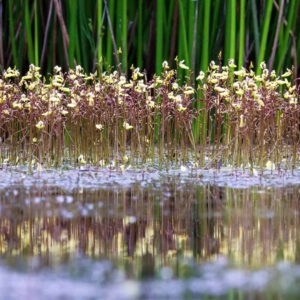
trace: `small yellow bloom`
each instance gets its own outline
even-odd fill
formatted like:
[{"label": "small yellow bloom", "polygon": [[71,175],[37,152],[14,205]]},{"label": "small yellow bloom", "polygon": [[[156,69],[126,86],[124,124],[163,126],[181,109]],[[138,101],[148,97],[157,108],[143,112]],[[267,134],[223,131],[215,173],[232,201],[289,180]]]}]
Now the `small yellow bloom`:
[{"label": "small yellow bloom", "polygon": [[259,105],[260,106],[264,107],[264,102],[259,98],[257,98],[256,101]]},{"label": "small yellow bloom", "polygon": [[260,76],[254,76],[254,79],[258,82],[260,82],[265,81],[263,80],[265,79]]},{"label": "small yellow bloom", "polygon": [[103,129],[103,125],[101,124],[97,124],[95,125],[96,129],[101,130]]},{"label": "small yellow bloom", "polygon": [[129,130],[133,128],[133,126],[126,122],[123,123],[123,128],[126,128],[124,129]]},{"label": "small yellow bloom", "polygon": [[237,89],[239,90],[236,90],[236,94],[242,96],[244,93],[245,92],[241,89]]},{"label": "small yellow bloom", "polygon": [[177,90],[179,88],[179,84],[178,86],[177,82],[175,82],[172,84],[172,88],[173,90]]},{"label": "small yellow bloom", "polygon": [[70,102],[67,106],[73,108],[75,108],[77,106],[77,102],[72,98],[71,100],[71,104]]},{"label": "small yellow bloom", "polygon": [[291,70],[287,69],[287,73],[286,71],[285,73],[280,76],[282,77],[287,77],[291,76],[292,72]]},{"label": "small yellow bloom", "polygon": [[166,61],[164,61],[162,65],[163,68],[165,69],[169,69],[168,62]]},{"label": "small yellow bloom", "polygon": [[187,69],[188,71],[189,67],[188,67],[184,64],[184,60],[183,60],[179,62],[179,67],[183,69]]},{"label": "small yellow bloom", "polygon": [[219,66],[214,63],[216,62],[212,61],[210,63],[210,68],[214,70],[219,68]]},{"label": "small yellow bloom", "polygon": [[185,86],[184,89],[183,93],[188,95],[189,94],[193,94],[194,92],[193,88],[190,86]]},{"label": "small yellow bloom", "polygon": [[60,90],[63,92],[69,93],[70,91],[70,89],[65,87],[60,87]]},{"label": "small yellow bloom", "polygon": [[201,80],[202,81],[204,79],[205,75],[206,74],[202,71],[201,70],[197,78],[195,79],[197,80]]},{"label": "small yellow bloom", "polygon": [[180,112],[181,111],[185,111],[187,108],[183,106],[181,105],[183,104],[178,104],[178,106],[177,110]]},{"label": "small yellow bloom", "polygon": [[18,101],[14,101],[12,104],[13,108],[17,108],[21,110],[23,107],[23,105],[22,104],[17,102]]},{"label": "small yellow bloom", "polygon": [[48,111],[42,114],[44,116],[48,116],[52,114],[52,113],[51,109],[50,111]]},{"label": "small yellow bloom", "polygon": [[37,141],[37,138],[35,136],[32,141],[34,143],[38,142]]},{"label": "small yellow bloom", "polygon": [[234,63],[234,59],[230,59],[228,65],[230,68],[236,68],[237,67]]},{"label": "small yellow bloom", "polygon": [[37,128],[40,129],[41,129],[45,127],[44,122],[40,120],[36,125]]},{"label": "small yellow bloom", "polygon": [[280,85],[286,84],[287,83],[283,80],[278,79],[277,81],[276,79],[276,83]]},{"label": "small yellow bloom", "polygon": [[225,89],[219,86],[215,86],[214,90],[216,90],[216,91],[221,93],[225,91]]},{"label": "small yellow bloom", "polygon": [[86,164],[86,160],[85,162],[84,158],[82,154],[78,157],[78,162],[81,164]]},{"label": "small yellow bloom", "polygon": [[262,69],[266,69],[266,63],[264,61],[260,63],[260,68]]},{"label": "small yellow bloom", "polygon": [[245,126],[245,122],[244,117],[242,114],[240,117],[240,126],[241,128]]},{"label": "small yellow bloom", "polygon": [[244,77],[246,74],[246,73],[245,69],[241,69],[243,70],[235,71],[234,73],[235,75]]},{"label": "small yellow bloom", "polygon": [[224,90],[224,92],[221,92],[220,95],[221,97],[225,97],[229,96],[229,90]]}]

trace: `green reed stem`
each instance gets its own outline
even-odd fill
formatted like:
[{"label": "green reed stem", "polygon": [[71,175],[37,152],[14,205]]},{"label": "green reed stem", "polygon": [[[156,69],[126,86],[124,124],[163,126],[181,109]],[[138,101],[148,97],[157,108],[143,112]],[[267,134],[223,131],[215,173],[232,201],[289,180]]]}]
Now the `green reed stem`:
[{"label": "green reed stem", "polygon": [[11,44],[13,58],[13,62],[16,67],[18,64],[17,50],[15,32],[15,24],[13,16],[13,1],[8,1],[8,5],[9,21],[9,28]]},{"label": "green reed stem", "polygon": [[78,39],[77,15],[78,7],[78,0],[73,0],[72,2],[68,2],[69,6],[70,15],[69,20],[69,31],[68,29],[69,35],[69,43],[68,52],[69,64],[70,68],[74,68],[75,51],[76,47],[76,42]]},{"label": "green reed stem", "polygon": [[[197,3],[196,1],[189,1],[188,8],[188,16],[187,20],[188,24],[187,23],[188,31],[188,41],[189,59],[190,57],[192,62],[193,60],[193,56],[192,58],[193,53],[194,35],[195,19],[195,15]],[[195,67],[192,63],[190,66],[193,71],[195,70]]]},{"label": "green reed stem", "polygon": [[99,41],[98,44],[98,63],[103,56],[103,50],[102,33],[102,25],[103,7],[103,2],[102,0],[98,0],[97,11],[97,40]]},{"label": "green reed stem", "polygon": [[158,76],[160,76],[162,71],[163,51],[163,17],[164,19],[163,12],[163,7],[164,1],[162,0],[157,0],[156,3],[156,48],[155,67],[155,71]]},{"label": "green reed stem", "polygon": [[122,52],[123,52],[122,56],[122,60],[123,68],[124,72],[127,72],[128,67],[126,66],[128,65],[127,60],[128,56],[127,51],[127,24],[127,0],[123,0],[122,3],[123,3],[122,10]]},{"label": "green reed stem", "polygon": [[210,52],[209,54],[210,44],[210,13],[211,5],[210,1],[205,1],[204,3],[204,7],[203,26],[203,35],[202,33],[203,38],[202,40],[201,59],[200,70],[205,71],[209,64]]},{"label": "green reed stem", "polygon": [[[296,8],[296,3],[298,7],[299,6],[299,2],[295,0],[291,0],[289,4],[289,6],[287,22],[286,28],[284,29],[283,40],[281,44],[283,46],[278,47],[279,57],[277,68],[277,75],[281,71],[283,63],[286,57],[286,54],[288,50],[288,47],[287,47],[291,29],[292,25],[297,17],[297,14],[295,14]],[[284,24],[281,25],[284,26]]]},{"label": "green reed stem", "polygon": [[258,60],[259,56],[260,46],[260,35],[258,21],[258,17],[257,19],[258,14],[256,4],[256,0],[251,0],[252,19],[253,24],[254,38],[254,43],[255,55],[256,59],[255,63],[256,65],[261,62]]},{"label": "green reed stem", "polygon": [[[105,55],[108,66],[111,66],[113,62],[113,43],[112,38],[109,27],[107,25],[107,29],[106,48],[106,55]],[[110,0],[107,5],[108,5],[108,18],[110,18],[112,24],[114,24],[115,18],[115,0]]]},{"label": "green reed stem", "polygon": [[[213,4],[213,7],[211,20],[212,20],[210,28],[210,49],[209,51],[210,55],[210,59],[214,59],[214,57],[212,57],[212,54],[214,49],[217,44],[220,44],[219,39],[220,41],[220,37],[218,40],[217,37],[218,31],[220,31],[220,25],[219,27],[220,21],[221,18],[222,20],[223,16],[224,15],[220,14],[221,5],[223,4],[224,7],[225,2],[222,0],[215,0]],[[207,2],[211,2],[209,1],[204,1],[204,5]],[[217,50],[220,51],[220,47],[217,47]],[[204,17],[206,16],[204,13]]]},{"label": "green reed stem", "polygon": [[82,62],[83,68],[87,70],[88,68],[88,55],[86,55],[90,52],[87,50],[91,47],[88,47],[87,40],[86,36],[87,32],[86,30],[89,30],[85,27],[87,27],[84,2],[83,0],[78,0],[79,20],[79,30],[80,46],[80,50],[78,50],[78,51],[83,53],[82,58]]},{"label": "green reed stem", "polygon": [[26,35],[27,39],[28,53],[28,58],[30,63],[34,63],[35,61],[34,51],[32,39],[31,24],[30,19],[29,0],[25,0],[24,10],[25,26]]},{"label": "green reed stem", "polygon": [[138,0],[138,28],[137,47],[137,66],[141,68],[142,66],[143,47],[143,0]]},{"label": "green reed stem", "polygon": [[245,16],[246,0],[241,0],[240,3],[240,21],[239,40],[239,45],[238,64],[238,69],[242,69],[241,68],[244,64],[244,59],[245,41]]},{"label": "green reed stem", "polygon": [[[273,4],[273,0],[267,0],[266,3],[265,15],[264,17],[262,34],[260,48],[259,56],[258,61],[259,63],[263,61],[264,61],[267,44],[269,33],[269,31],[271,16]],[[256,72],[258,75],[261,74],[262,71],[259,65],[257,65],[256,68]]]},{"label": "green reed stem", "polygon": [[[179,47],[182,48],[182,52],[183,58],[185,61],[186,65],[190,67],[189,53],[188,46],[187,34],[186,21],[186,15],[187,3],[185,0],[183,5],[183,0],[178,0],[179,6],[179,12],[180,24],[180,28],[181,36],[182,40],[179,41]],[[181,60],[181,56],[179,59]]]},{"label": "green reed stem", "polygon": [[227,64],[229,59],[233,58],[234,60],[235,56],[236,38],[236,15],[235,11],[236,5],[236,0],[231,0],[226,2],[226,18],[225,23],[226,21],[225,28],[225,42],[224,59],[224,63]]},{"label": "green reed stem", "polygon": [[34,55],[35,59],[34,62],[36,66],[39,66],[39,38],[38,25],[39,27],[38,20],[38,13],[37,0],[34,0]]}]

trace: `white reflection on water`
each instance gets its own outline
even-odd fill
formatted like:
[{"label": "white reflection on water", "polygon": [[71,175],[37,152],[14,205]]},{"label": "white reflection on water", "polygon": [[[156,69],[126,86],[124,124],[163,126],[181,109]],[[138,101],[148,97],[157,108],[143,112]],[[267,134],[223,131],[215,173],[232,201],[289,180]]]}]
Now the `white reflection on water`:
[{"label": "white reflection on water", "polygon": [[[276,267],[254,271],[238,269],[231,269],[225,264],[221,264],[217,261],[198,266],[194,275],[184,280],[172,278],[172,270],[168,270],[164,267],[160,271],[161,279],[149,279],[145,281],[140,281],[127,278],[124,271],[114,269],[110,261],[96,262],[85,260],[77,265],[74,261],[63,268],[55,270],[46,270],[18,272],[2,266],[0,268],[0,291],[1,299],[20,300],[30,299],[34,300],[41,299],[45,300],[64,299],[74,300],[79,299],[83,300],[112,299],[124,300],[129,299],[153,299],[168,298],[176,299],[181,298],[188,292],[192,299],[198,299],[200,295],[221,296],[227,295],[231,290],[238,290],[243,293],[264,293],[268,290],[274,293],[282,293],[297,294],[298,288],[297,283],[300,277],[300,267],[289,263],[279,262]],[[39,261],[29,263],[31,267]]]}]

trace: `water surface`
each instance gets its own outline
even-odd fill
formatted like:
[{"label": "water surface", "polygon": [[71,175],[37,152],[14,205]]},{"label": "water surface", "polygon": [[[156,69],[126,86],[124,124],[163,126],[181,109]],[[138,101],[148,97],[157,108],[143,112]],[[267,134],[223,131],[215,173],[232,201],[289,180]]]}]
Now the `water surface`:
[{"label": "water surface", "polygon": [[290,181],[279,187],[271,182],[274,176],[275,183],[279,175],[268,174],[264,177],[254,178],[252,184],[245,184],[253,179],[249,174],[233,172],[223,173],[219,176],[212,172],[205,175],[190,173],[163,174],[155,171],[124,173],[79,171],[28,175],[22,173],[3,171],[0,175],[2,179],[0,186],[0,267],[0,294],[10,299],[130,299],[168,297],[189,299],[203,295],[222,297],[230,296],[244,298],[259,297],[263,299],[266,294],[297,296],[297,283],[300,277],[299,193],[300,187],[292,181],[298,180],[294,174],[282,175],[281,180]]}]

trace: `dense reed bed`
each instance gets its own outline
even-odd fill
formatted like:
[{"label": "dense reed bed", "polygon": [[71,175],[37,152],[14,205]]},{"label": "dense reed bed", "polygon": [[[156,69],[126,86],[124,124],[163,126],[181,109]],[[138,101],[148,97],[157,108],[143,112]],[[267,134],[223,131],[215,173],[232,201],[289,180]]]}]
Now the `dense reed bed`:
[{"label": "dense reed bed", "polygon": [[[31,65],[26,75],[22,77],[16,69],[8,69],[3,73],[0,83],[0,112],[1,160],[2,164],[22,165],[26,164],[31,172],[34,162],[38,163],[38,170],[42,169],[42,165],[48,167],[60,167],[64,165],[84,165],[88,164],[99,167],[107,166],[122,170],[129,166],[156,165],[160,168],[168,168],[191,162],[193,167],[217,167],[221,164],[236,167],[244,167],[264,169],[295,168],[298,158],[299,134],[299,99],[298,88],[293,84],[292,71],[288,69],[283,75],[278,76],[275,71],[269,72],[264,61],[260,65],[262,75],[255,74],[251,65],[249,71],[244,68],[237,71],[233,60],[229,60],[228,65],[221,66],[221,56],[218,64],[212,61],[206,72],[201,71],[196,78],[196,85],[191,84],[192,72],[184,62],[176,59],[177,69],[170,69],[167,62],[162,63],[163,73],[148,79],[146,72],[142,72],[137,68],[131,68],[132,74],[128,80],[123,73],[115,71],[100,73],[86,74],[80,65],[64,73],[56,65],[48,83],[39,73],[39,67]],[[186,70],[189,74],[183,83],[177,76],[178,70]]]},{"label": "dense reed bed", "polygon": [[[102,71],[109,70],[111,66],[119,66],[121,72],[127,72],[132,64],[139,66],[141,70],[146,69],[149,75],[160,74],[162,70],[161,62],[166,59],[171,67],[175,69],[174,59],[177,54],[191,69],[196,74],[205,69],[211,60],[217,60],[219,50],[223,51],[225,62],[230,58],[235,59],[239,68],[248,67],[251,61],[256,65],[256,72],[260,72],[259,63],[268,59],[269,70],[276,70],[277,74],[294,64],[295,75],[298,70],[298,57],[300,57],[300,40],[295,38],[299,35],[299,18],[297,19],[300,3],[296,0],[284,1],[258,0],[212,0],[206,1],[190,0],[145,0],[97,0],[74,0],[70,1],[52,0],[46,1],[13,0],[0,2],[0,31],[2,38],[0,42],[0,71],[15,66],[24,75],[29,64],[39,65],[43,74],[51,73],[56,64],[61,66],[64,72],[80,64],[87,71],[95,72],[95,63],[102,59]],[[179,75],[188,75],[184,70],[180,70]]]}]

